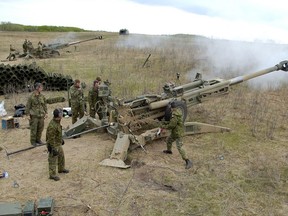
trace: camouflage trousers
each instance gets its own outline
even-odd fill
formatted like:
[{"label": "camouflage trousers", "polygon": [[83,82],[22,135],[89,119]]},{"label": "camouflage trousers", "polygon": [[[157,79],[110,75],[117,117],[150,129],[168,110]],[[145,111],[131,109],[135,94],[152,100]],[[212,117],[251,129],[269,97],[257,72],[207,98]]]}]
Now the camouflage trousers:
[{"label": "camouflage trousers", "polygon": [[89,113],[90,117],[95,118],[95,114],[96,114],[95,108],[90,106],[89,111]]},{"label": "camouflage trousers", "polygon": [[40,141],[41,139],[42,134],[44,127],[44,117],[40,117],[30,116],[30,123],[29,121],[30,127],[30,142],[31,144],[35,144],[35,143]]},{"label": "camouflage trousers", "polygon": [[89,104],[89,108],[90,106],[89,111],[90,117],[95,118],[96,113],[97,111],[97,116],[98,114],[100,121],[103,117],[103,116],[101,108],[99,105],[99,103],[95,103],[97,104],[94,104],[94,106]]},{"label": "camouflage trousers", "polygon": [[184,160],[188,159],[186,155],[186,153],[182,146],[183,146],[183,142],[181,136],[180,138],[176,138],[169,136],[166,142],[167,142],[167,150],[171,150],[170,151],[172,150],[172,145],[174,141],[176,141],[176,145],[177,149],[179,152],[183,160]]},{"label": "camouflage trousers", "polygon": [[57,156],[53,156],[52,152],[51,154],[50,152],[48,157],[49,171],[49,175],[51,176],[55,176],[57,174],[56,170],[58,165],[58,172],[60,172],[64,170],[65,168],[65,161],[64,152],[62,146],[61,146],[57,148],[59,154]]},{"label": "camouflage trousers", "polygon": [[71,104],[72,120],[72,124],[74,124],[77,120],[78,116],[79,118],[79,119],[83,117],[84,115],[84,105],[80,103],[76,103],[78,104]]}]

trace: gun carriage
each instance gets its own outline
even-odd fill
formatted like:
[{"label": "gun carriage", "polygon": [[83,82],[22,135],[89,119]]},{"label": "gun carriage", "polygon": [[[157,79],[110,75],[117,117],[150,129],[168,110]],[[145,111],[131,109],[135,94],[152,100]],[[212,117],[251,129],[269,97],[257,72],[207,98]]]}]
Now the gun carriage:
[{"label": "gun carriage", "polygon": [[107,132],[117,137],[113,150],[109,158],[100,162],[101,165],[124,168],[130,167],[125,162],[129,150],[139,147],[145,150],[144,145],[154,140],[165,137],[169,135],[167,131],[163,132],[159,129],[160,122],[169,120],[170,107],[169,105],[172,101],[176,101],[177,107],[181,110],[185,128],[185,135],[214,132],[221,132],[230,131],[230,128],[196,122],[186,122],[188,108],[204,102],[212,98],[228,94],[232,86],[269,73],[280,70],[288,72],[288,61],[283,61],[272,67],[249,74],[240,76],[227,80],[221,79],[203,80],[201,74],[196,74],[195,78],[192,82],[179,86],[169,83],[164,85],[162,94],[148,95],[142,95],[130,100],[122,101],[116,99],[111,96],[111,92],[108,84],[101,84],[99,90],[99,95],[102,99],[100,109],[104,116],[101,120],[88,117],[84,117],[78,121],[67,130],[63,132],[63,138],[70,138],[93,131],[106,129]]}]

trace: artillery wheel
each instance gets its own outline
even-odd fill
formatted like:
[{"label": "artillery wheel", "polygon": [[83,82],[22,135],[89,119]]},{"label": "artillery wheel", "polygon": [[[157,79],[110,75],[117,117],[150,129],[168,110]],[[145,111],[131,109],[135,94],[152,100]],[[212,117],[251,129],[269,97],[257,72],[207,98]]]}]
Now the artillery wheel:
[{"label": "artillery wheel", "polygon": [[[175,101],[176,103],[176,109],[177,107],[180,111],[181,109],[183,121],[184,123],[187,117],[187,107],[185,102],[181,101]],[[166,121],[170,121],[170,120],[172,116],[171,106],[172,105],[168,104],[165,110],[164,119]]]},{"label": "artillery wheel", "polygon": [[53,56],[60,56],[60,52],[57,50],[52,50],[51,53]]}]

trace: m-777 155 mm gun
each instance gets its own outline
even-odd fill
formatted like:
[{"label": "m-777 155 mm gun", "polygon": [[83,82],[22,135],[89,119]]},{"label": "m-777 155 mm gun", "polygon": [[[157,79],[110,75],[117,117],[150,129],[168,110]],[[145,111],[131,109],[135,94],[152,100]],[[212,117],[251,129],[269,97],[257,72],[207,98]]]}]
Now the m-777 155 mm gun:
[{"label": "m-777 155 mm gun", "polygon": [[60,54],[59,50],[62,49],[82,43],[90,41],[99,39],[100,41],[102,38],[102,36],[98,36],[93,38],[82,40],[66,43],[61,43],[43,44],[39,42],[37,47],[33,46],[32,42],[25,40],[23,46],[23,54],[18,51],[11,51],[9,55],[6,59],[10,61],[16,60],[18,58],[27,58],[25,59],[34,58],[42,59],[60,56]]},{"label": "m-777 155 mm gun", "polygon": [[[136,147],[140,147],[144,149],[145,144],[157,139],[165,137],[169,135],[167,131],[164,134],[159,127],[161,121],[169,120],[169,105],[172,101],[176,101],[177,107],[182,111],[185,128],[185,134],[189,135],[201,133],[216,132],[222,132],[229,131],[229,128],[196,122],[186,122],[187,113],[189,107],[199,104],[209,99],[229,93],[231,85],[232,86],[277,70],[288,71],[288,61],[283,61],[274,66],[260,71],[226,80],[222,79],[203,80],[201,74],[197,74],[195,78],[192,82],[183,85],[177,86],[170,84],[166,84],[163,88],[164,92],[159,95],[142,95],[130,100],[123,101],[123,102],[115,100],[110,94],[109,86],[104,84],[100,85],[99,94],[102,98],[100,109],[103,113],[103,117],[101,121],[97,119],[89,119],[89,117],[84,117],[77,122],[69,129],[62,134],[68,138],[95,130],[104,128],[111,134],[117,137],[113,150],[109,158],[100,162],[101,165],[124,168],[130,167],[124,163],[129,151]],[[88,124],[96,126],[94,128],[82,131]]]}]

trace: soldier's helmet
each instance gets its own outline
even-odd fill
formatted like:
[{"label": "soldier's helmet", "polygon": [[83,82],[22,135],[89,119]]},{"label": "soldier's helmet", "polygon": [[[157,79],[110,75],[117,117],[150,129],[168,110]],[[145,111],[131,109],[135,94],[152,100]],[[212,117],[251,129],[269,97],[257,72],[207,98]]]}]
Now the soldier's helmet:
[{"label": "soldier's helmet", "polygon": [[100,76],[96,77],[96,80],[99,82],[102,80]]}]

